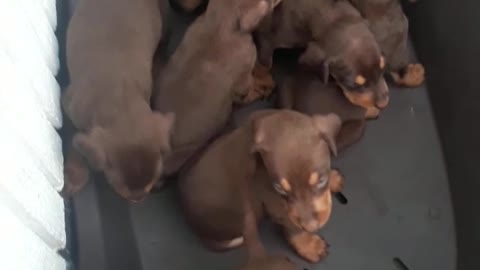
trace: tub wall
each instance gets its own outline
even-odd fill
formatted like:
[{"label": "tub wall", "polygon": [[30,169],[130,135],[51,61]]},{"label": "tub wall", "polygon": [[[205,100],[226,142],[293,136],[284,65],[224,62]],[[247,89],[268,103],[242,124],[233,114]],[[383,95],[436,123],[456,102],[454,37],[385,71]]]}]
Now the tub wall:
[{"label": "tub wall", "polygon": [[0,170],[0,213],[2,228],[0,232],[0,269],[31,270],[42,269],[49,270],[66,269],[66,262],[57,252],[65,247],[65,240],[64,204],[58,192],[63,187],[63,161],[60,138],[56,131],[62,124],[59,101],[60,90],[55,78],[59,68],[57,39],[54,32],[57,24],[55,0],[0,0],[0,72],[1,76],[0,93]]},{"label": "tub wall", "polygon": [[480,133],[480,31],[478,27],[480,23],[480,2],[473,0],[452,1],[448,0],[420,0],[413,4],[405,4],[406,10],[410,18],[411,32],[418,55],[426,67],[428,88],[436,119],[437,126],[442,144],[450,182],[456,221],[458,254],[457,270],[478,269],[478,260],[476,254],[480,240],[480,195]]}]

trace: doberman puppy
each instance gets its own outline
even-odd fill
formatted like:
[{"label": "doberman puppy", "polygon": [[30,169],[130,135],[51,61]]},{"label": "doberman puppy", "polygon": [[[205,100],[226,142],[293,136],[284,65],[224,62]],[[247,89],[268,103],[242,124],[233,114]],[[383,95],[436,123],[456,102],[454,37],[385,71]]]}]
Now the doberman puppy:
[{"label": "doberman puppy", "polygon": [[255,113],[240,127],[216,140],[191,167],[181,173],[179,183],[182,204],[188,221],[203,242],[213,250],[224,250],[234,248],[243,243],[243,214],[242,201],[238,191],[240,181],[249,181],[255,188],[255,196],[251,202],[259,219],[264,215],[271,217],[273,221],[281,226],[289,243],[303,257],[312,262],[317,262],[327,254],[327,243],[314,233],[324,226],[330,217],[332,204],[331,191],[337,192],[341,188],[343,179],[338,172],[331,170],[330,163],[330,152],[336,153],[335,138],[341,124],[337,115],[317,116],[309,116],[289,110],[263,110]]},{"label": "doberman puppy", "polygon": [[255,34],[260,63],[268,67],[272,66],[272,58],[274,50],[278,48],[306,48],[304,53],[300,57],[299,62],[317,71],[321,79],[326,83],[331,75],[341,87],[350,101],[371,111],[378,115],[381,109],[386,107],[389,101],[388,88],[382,74],[385,67],[385,60],[375,39],[361,15],[347,0],[284,0],[277,8],[263,20]]},{"label": "doberman puppy", "polygon": [[242,196],[242,199],[244,211],[243,234],[245,247],[247,250],[247,260],[244,266],[239,269],[244,270],[299,270],[299,268],[292,263],[286,256],[274,255],[269,255],[266,251],[262,243],[258,234],[256,215],[255,210],[251,203],[252,197],[250,185],[249,181],[243,181],[240,179],[239,190]]},{"label": "doberman puppy", "polygon": [[331,113],[338,115],[342,122],[342,127],[336,138],[337,151],[340,151],[359,140],[363,134],[365,129],[366,120],[369,116],[368,110],[353,104],[346,99],[341,90],[335,83],[331,82],[324,84],[312,70],[298,65],[295,70],[290,72],[284,80],[279,89],[277,104],[278,108],[295,110],[310,115],[325,115]]},{"label": "doberman puppy", "polygon": [[163,165],[163,156],[168,152],[170,132],[174,119],[173,114],[153,113],[149,104],[152,87],[152,59],[161,37],[162,22],[158,0],[82,0],[78,4],[69,26],[67,40],[67,62],[71,78],[71,82],[62,98],[63,109],[77,130],[71,130],[71,143],[68,147],[65,166],[66,179],[64,193],[71,194],[81,189],[88,180],[89,174],[87,163],[94,169],[104,172],[107,180],[117,193],[132,201],[138,201],[144,198],[161,174]]},{"label": "doberman puppy", "polygon": [[252,38],[251,32],[265,15],[272,10],[276,0],[211,0],[205,13],[198,18],[188,29],[181,43],[169,60],[166,66],[162,68],[155,86],[155,93],[153,105],[154,109],[161,112],[173,112],[177,114],[172,139],[172,152],[165,162],[165,174],[169,175],[177,172],[191,156],[223,129],[229,117],[234,101],[245,95],[252,86],[252,71],[256,58],[256,50]]},{"label": "doberman puppy", "polygon": [[353,4],[361,13],[364,18],[368,20],[369,26],[386,58],[386,68],[390,73],[394,81],[399,85],[410,87],[415,87],[421,85],[424,80],[425,72],[423,66],[417,63],[413,64],[409,61],[411,56],[408,47],[408,20],[403,12],[399,0],[350,0]]}]

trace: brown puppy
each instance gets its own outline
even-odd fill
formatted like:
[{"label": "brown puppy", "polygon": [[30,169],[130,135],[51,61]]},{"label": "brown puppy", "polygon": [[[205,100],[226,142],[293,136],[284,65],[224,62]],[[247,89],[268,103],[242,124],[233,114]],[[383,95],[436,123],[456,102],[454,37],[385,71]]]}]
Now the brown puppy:
[{"label": "brown puppy", "polygon": [[295,110],[310,115],[325,115],[331,113],[338,115],[342,122],[342,127],[336,138],[337,151],[339,151],[354,143],[360,139],[364,132],[366,121],[365,119],[369,118],[371,112],[361,107],[354,105],[346,99],[341,90],[335,83],[331,82],[325,85],[312,70],[299,66],[291,74],[287,75],[279,89],[279,93],[277,103],[279,108]]},{"label": "brown puppy", "polygon": [[386,58],[386,62],[387,70],[391,73],[392,77],[397,84],[408,87],[415,87],[423,84],[425,71],[421,64],[411,64],[410,59],[410,54],[408,48],[408,20],[403,12],[399,0],[350,0],[354,5],[361,12],[362,16],[368,20],[369,26]]},{"label": "brown puppy", "polygon": [[177,115],[172,140],[172,153],[165,162],[165,174],[173,174],[200,148],[204,145],[224,127],[229,117],[235,99],[244,95],[252,86],[252,78],[251,74],[256,60],[256,50],[250,33],[259,22],[279,2],[275,0],[211,0],[205,13],[194,22],[187,31],[181,43],[159,75],[155,88],[154,109],[161,112],[173,112]]},{"label": "brown puppy", "polygon": [[72,144],[67,151],[65,168],[66,180],[65,193],[72,193],[82,188],[88,179],[87,161],[94,169],[103,171],[110,185],[122,196],[133,201],[138,201],[144,198],[160,175],[162,170],[162,158],[169,148],[169,135],[174,116],[153,113],[149,106],[152,84],[151,72],[153,56],[160,40],[162,24],[159,4],[159,0],[82,0],[78,4],[69,26],[67,44],[67,62],[71,78],[71,83],[62,98],[63,108],[78,131],[72,139]]},{"label": "brown puppy", "polygon": [[255,33],[259,55],[259,63],[271,67],[273,51],[278,48],[307,48],[298,61],[317,71],[325,83],[331,75],[342,88],[350,101],[355,104],[379,113],[379,109],[386,108],[389,99],[388,88],[383,77],[384,59],[373,35],[358,11],[346,0],[285,0],[272,13],[264,19]]},{"label": "brown puppy", "polygon": [[195,164],[181,175],[179,184],[182,203],[189,222],[206,245],[215,250],[223,250],[236,247],[243,243],[243,210],[238,191],[240,181],[252,181],[256,187],[255,197],[251,202],[259,218],[264,213],[271,217],[273,221],[282,227],[289,242],[301,256],[313,262],[318,261],[326,255],[327,245],[322,239],[313,233],[325,225],[331,214],[331,193],[328,187],[337,188],[341,187],[340,175],[332,172],[330,168],[330,151],[336,153],[334,138],[340,127],[340,119],[334,115],[311,117],[297,112],[286,110],[268,110],[255,113],[246,124],[215,141],[203,154]]},{"label": "brown puppy", "polygon": [[255,211],[251,201],[255,197],[252,197],[250,185],[249,181],[242,181],[242,179],[237,179],[240,180],[239,186],[239,190],[242,196],[244,215],[243,230],[244,244],[247,250],[247,260],[245,265],[239,269],[244,270],[299,270],[299,268],[292,263],[286,256],[282,256],[276,255],[272,256],[267,253],[262,243],[258,234],[257,223]]}]

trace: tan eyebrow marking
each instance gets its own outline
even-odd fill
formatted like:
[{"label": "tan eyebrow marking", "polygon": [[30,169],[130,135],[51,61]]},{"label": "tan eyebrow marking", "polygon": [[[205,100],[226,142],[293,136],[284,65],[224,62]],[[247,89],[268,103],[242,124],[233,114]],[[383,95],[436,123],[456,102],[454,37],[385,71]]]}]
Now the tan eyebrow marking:
[{"label": "tan eyebrow marking", "polygon": [[285,191],[290,192],[291,190],[291,186],[289,182],[286,178],[282,178],[280,182],[280,184]]},{"label": "tan eyebrow marking", "polygon": [[319,174],[316,172],[312,172],[314,173],[311,173],[309,180],[309,184],[313,186],[313,185],[317,184],[317,183],[319,179]]},{"label": "tan eyebrow marking", "polygon": [[385,59],[382,55],[382,57],[380,57],[380,67],[382,70],[385,66]]},{"label": "tan eyebrow marking", "polygon": [[358,75],[355,79],[355,83],[358,85],[364,85],[366,82],[365,76],[364,78],[362,75]]}]

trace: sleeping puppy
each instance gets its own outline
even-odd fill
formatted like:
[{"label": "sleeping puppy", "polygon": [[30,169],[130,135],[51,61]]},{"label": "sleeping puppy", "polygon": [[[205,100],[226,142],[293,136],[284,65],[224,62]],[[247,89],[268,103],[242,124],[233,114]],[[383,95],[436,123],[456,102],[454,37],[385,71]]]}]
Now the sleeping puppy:
[{"label": "sleeping puppy", "polygon": [[330,113],[334,113],[340,117],[342,123],[342,127],[336,138],[337,151],[340,151],[359,140],[364,133],[366,121],[370,116],[371,112],[363,108],[353,104],[346,99],[341,90],[333,81],[325,85],[312,70],[299,66],[287,76],[279,89],[277,104],[279,108],[295,110],[310,115],[325,115]]},{"label": "sleeping puppy", "polygon": [[383,72],[385,65],[385,60],[372,33],[358,11],[346,0],[285,0],[272,13],[264,19],[255,33],[260,63],[268,67],[272,66],[272,56],[275,49],[280,48],[306,48],[304,53],[300,57],[299,62],[317,71],[321,79],[326,83],[331,75],[341,87],[351,102],[379,114],[380,110],[386,107],[389,101],[388,88],[383,77]]},{"label": "sleeping puppy", "polygon": [[359,10],[364,18],[368,20],[369,26],[375,37],[382,51],[386,57],[386,68],[390,73],[394,81],[401,86],[412,87],[417,87],[423,83],[425,71],[421,64],[413,64],[409,61],[411,56],[408,47],[408,20],[403,12],[399,0],[350,0],[355,7]]},{"label": "sleeping puppy", "polygon": [[189,28],[180,44],[165,67],[161,69],[155,88],[155,93],[153,105],[154,109],[161,112],[173,112],[177,115],[172,138],[172,152],[165,162],[165,174],[169,175],[174,173],[196,152],[224,128],[232,109],[233,102],[245,95],[252,86],[252,78],[251,74],[256,60],[256,51],[252,38],[251,32],[265,15],[273,9],[278,0],[211,0],[205,13],[198,18]]},{"label": "sleeping puppy", "polygon": [[62,98],[63,109],[77,130],[71,132],[71,144],[67,150],[65,169],[66,179],[64,193],[71,194],[81,189],[88,180],[88,170],[87,163],[94,169],[104,173],[108,182],[121,196],[132,201],[139,201],[145,197],[162,172],[162,159],[169,149],[169,135],[173,120],[173,115],[152,112],[149,105],[152,85],[151,73],[153,56],[160,39],[162,26],[159,0],[82,0],[78,4],[69,26],[67,41],[67,62],[71,79],[71,83]]},{"label": "sleeping puppy", "polygon": [[255,211],[251,201],[252,197],[250,185],[249,181],[242,181],[242,179],[237,179],[240,180],[239,186],[239,190],[242,196],[241,198],[243,205],[244,215],[243,230],[244,244],[247,251],[247,260],[244,266],[239,269],[244,270],[299,270],[299,268],[292,263],[287,256],[269,255],[266,251],[262,243],[258,234],[257,223]]},{"label": "sleeping puppy", "polygon": [[314,233],[324,226],[330,217],[332,204],[331,197],[331,189],[338,192],[342,181],[341,176],[330,168],[330,152],[337,153],[334,138],[340,127],[340,119],[334,115],[311,117],[297,112],[286,110],[266,110],[257,112],[242,126],[216,140],[191,167],[181,173],[179,181],[180,195],[186,218],[203,242],[213,250],[225,250],[237,247],[243,243],[243,214],[242,201],[238,191],[240,181],[249,181],[256,190],[251,202],[258,218],[267,215],[282,228],[288,241],[301,256],[312,262],[320,261],[327,253],[327,243]]}]

